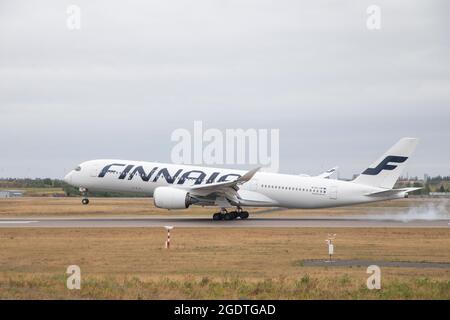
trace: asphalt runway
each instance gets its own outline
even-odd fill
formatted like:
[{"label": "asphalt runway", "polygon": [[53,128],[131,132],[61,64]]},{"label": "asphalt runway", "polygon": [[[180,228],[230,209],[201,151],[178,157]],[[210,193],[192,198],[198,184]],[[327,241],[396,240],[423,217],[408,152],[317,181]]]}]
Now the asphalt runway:
[{"label": "asphalt runway", "polygon": [[137,217],[129,218],[125,217],[77,218],[38,218],[34,217],[26,218],[20,218],[0,219],[0,228],[128,228],[151,227],[163,227],[168,225],[176,227],[194,228],[195,227],[215,227],[222,228],[226,227],[253,228],[274,227],[278,228],[293,227],[356,228],[450,228],[450,220],[416,220],[406,221],[348,217],[255,217],[251,217],[247,220],[219,221],[214,221],[209,217],[183,217],[177,216],[169,217],[153,216],[151,217]]}]

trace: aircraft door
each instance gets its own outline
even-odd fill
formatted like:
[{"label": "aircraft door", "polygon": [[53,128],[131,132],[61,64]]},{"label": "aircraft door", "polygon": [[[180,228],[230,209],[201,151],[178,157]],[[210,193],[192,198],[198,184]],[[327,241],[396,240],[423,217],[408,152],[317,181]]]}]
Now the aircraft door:
[{"label": "aircraft door", "polygon": [[328,190],[329,198],[333,200],[337,200],[337,186],[332,186],[328,188]]}]

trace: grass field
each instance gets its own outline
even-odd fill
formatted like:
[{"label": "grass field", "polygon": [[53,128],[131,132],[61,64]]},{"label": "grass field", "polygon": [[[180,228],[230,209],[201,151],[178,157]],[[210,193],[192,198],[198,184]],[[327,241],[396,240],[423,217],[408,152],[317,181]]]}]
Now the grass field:
[{"label": "grass field", "polygon": [[[336,246],[336,258],[419,262],[450,262],[450,229],[409,229],[311,228],[222,228],[177,228],[172,234],[172,249],[164,249],[166,234],[163,228],[103,229],[64,229],[0,228],[0,299],[184,299],[429,299],[450,299],[450,269],[394,268],[382,268],[382,290],[371,291],[366,288],[367,270],[362,267],[305,267],[301,261],[311,259],[327,259],[325,239],[328,233],[337,233]],[[79,198],[32,198],[0,199],[0,218],[57,216],[72,217],[172,215],[211,215],[214,209],[194,207],[184,211],[170,211],[154,208],[152,199],[93,198],[89,206],[81,206]],[[359,215],[407,212],[418,208],[438,208],[446,213],[450,212],[450,204],[447,200],[411,198],[350,207],[314,210],[290,210],[263,214],[268,216]],[[80,265],[82,276],[82,290],[68,290],[66,286],[66,270],[69,265]],[[256,214],[266,209],[250,209],[251,213]]]},{"label": "grass field", "polygon": [[[87,206],[81,205],[81,198],[24,197],[20,198],[0,199],[0,218],[27,216],[49,216],[131,216],[166,215],[184,215],[188,216],[197,215],[211,215],[216,209],[193,206],[186,210],[174,210],[170,211],[162,209],[155,208],[151,198],[92,198],[91,203]],[[291,216],[300,215],[304,216],[319,215],[328,215],[333,216],[358,214],[364,214],[395,213],[408,211],[411,208],[420,208],[439,207],[440,210],[450,212],[450,201],[446,199],[418,198],[410,198],[384,202],[380,202],[355,206],[327,209],[301,210],[288,210],[265,214],[268,216]],[[250,213],[266,212],[267,210],[259,208],[249,208]]]},{"label": "grass field", "polygon": [[173,211],[163,210],[154,207],[152,198],[92,198],[91,203],[87,206],[81,205],[81,198],[60,198],[38,197],[26,197],[22,198],[18,198],[0,199],[0,217],[39,216],[114,216],[121,215],[125,216],[134,215],[145,215],[168,214],[175,212],[182,215],[203,214],[211,214],[213,209],[209,208],[193,207],[189,209]]},{"label": "grass field", "polygon": [[[450,269],[382,268],[382,290],[370,290],[366,289],[367,269],[359,267],[304,267],[300,261],[307,259],[327,259],[325,241],[328,232],[337,232],[336,242],[336,259],[366,259],[396,261],[411,261],[450,262],[450,230],[445,228],[437,229],[305,229],[299,228],[285,229],[265,228],[257,229],[177,228],[172,234],[172,249],[164,250],[165,230],[161,228],[110,229],[0,229],[0,299],[171,299],[257,299],[450,299]],[[80,266],[82,278],[81,290],[67,290],[66,285],[66,267],[74,264]]]},{"label": "grass field", "polygon": [[54,195],[65,196],[65,194],[62,188],[55,188],[43,187],[41,188],[9,188],[17,191],[21,191],[23,192],[25,196],[36,197],[50,197]]}]

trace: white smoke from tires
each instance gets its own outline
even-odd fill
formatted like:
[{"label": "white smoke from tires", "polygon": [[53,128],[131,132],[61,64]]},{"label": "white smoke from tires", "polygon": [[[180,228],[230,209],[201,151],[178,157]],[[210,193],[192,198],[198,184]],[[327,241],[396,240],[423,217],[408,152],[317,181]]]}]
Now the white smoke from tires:
[{"label": "white smoke from tires", "polygon": [[393,220],[407,222],[415,220],[425,220],[429,221],[436,220],[450,220],[450,214],[449,199],[444,199],[437,202],[429,202],[425,204],[420,205],[407,208],[399,208],[398,212],[397,210],[391,212],[381,213],[370,213],[365,217],[366,219],[381,220]]}]

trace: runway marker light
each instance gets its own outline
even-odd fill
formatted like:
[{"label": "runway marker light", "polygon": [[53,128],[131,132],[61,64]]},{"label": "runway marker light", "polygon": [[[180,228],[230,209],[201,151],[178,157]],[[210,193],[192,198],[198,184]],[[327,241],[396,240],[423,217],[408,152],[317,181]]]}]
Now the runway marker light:
[{"label": "runway marker light", "polygon": [[170,231],[175,227],[171,226],[165,226],[165,228],[167,231],[167,239],[165,243],[165,247],[166,249],[170,249]]},{"label": "runway marker light", "polygon": [[332,242],[336,238],[336,234],[328,234],[328,238],[327,238],[326,242],[328,246],[329,261],[326,262],[333,262],[332,257],[332,256],[334,253],[334,246]]}]

